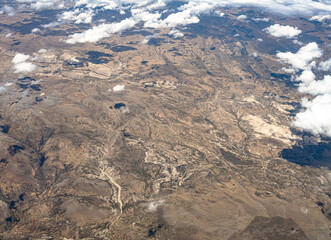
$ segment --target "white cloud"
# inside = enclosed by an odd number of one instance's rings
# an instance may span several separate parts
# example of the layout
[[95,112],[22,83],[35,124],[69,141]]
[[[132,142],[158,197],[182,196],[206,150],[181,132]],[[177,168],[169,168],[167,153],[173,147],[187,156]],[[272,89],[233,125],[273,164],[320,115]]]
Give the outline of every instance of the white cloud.
[[20,54],[22,53],[17,53],[12,60],[12,63],[16,64],[21,63],[27,61],[30,57],[30,55]]
[[265,17],[263,18],[253,18],[254,21],[261,22],[269,22],[270,19]]
[[15,73],[26,73],[31,72],[35,70],[36,70],[37,66],[34,64],[26,61],[30,59],[30,55],[27,55],[19,53],[17,54],[16,54],[12,60],[12,64],[13,62],[14,64],[13,68]]
[[135,26],[137,22],[131,18],[128,18],[120,22],[108,24],[100,24],[102,25],[95,26],[91,29],[88,30],[81,33],[76,33],[72,35],[70,35],[68,39],[64,42],[71,44],[79,43],[92,42],[96,42],[102,39],[110,36],[115,33],[120,33]]
[[325,71],[331,71],[331,58],[329,58],[329,59],[323,62],[320,62],[318,68],[318,70]]
[[290,0],[286,1],[282,0],[262,0],[264,1],[258,0],[205,0],[204,2],[208,1],[209,2],[215,2],[220,6],[227,7],[231,6],[232,7],[239,7],[246,6],[259,8],[269,12],[284,15],[298,16],[299,15],[313,15],[314,13],[331,11],[331,5],[326,2],[310,0]]
[[295,44],[301,45],[302,47],[303,43],[296,39],[294,39],[293,42]]
[[24,62],[16,64],[13,67],[15,71],[15,73],[28,73],[33,71],[37,69],[35,68],[38,67],[34,64],[29,62]]
[[331,77],[330,75],[326,75],[323,80],[319,80],[317,81],[313,79],[310,79],[310,81],[303,82],[300,84],[299,85],[299,91],[303,93],[307,93],[309,94],[316,95],[331,94]]
[[44,28],[50,28],[60,25],[60,23],[58,22],[51,22],[51,23],[40,25]]
[[176,30],[175,28],[171,30],[168,34],[173,36],[175,38],[181,38],[185,35],[177,29]]
[[315,80],[315,74],[310,70],[304,70],[299,77],[298,75],[295,80],[301,82],[305,83],[309,83]]
[[291,68],[287,68],[283,67],[282,70],[286,73],[291,74],[295,74],[296,73],[295,69]]
[[319,95],[311,101],[305,98],[302,101],[302,105],[304,108],[304,110],[296,115],[295,120],[293,123],[293,126],[297,127],[310,132],[317,135],[318,134],[326,135],[331,137],[331,111],[327,111],[331,108],[331,93],[326,93],[328,94]]
[[327,14],[329,15],[317,15],[310,18],[310,21],[314,21],[323,22],[326,20],[331,19],[331,15]]
[[39,53],[43,53],[47,52],[47,49],[41,49],[37,52]]
[[124,91],[125,89],[125,85],[117,85],[113,87],[113,91],[116,92]]
[[216,16],[222,17],[225,16],[225,13],[222,12],[218,10],[215,11]]
[[299,70],[299,69],[304,70],[310,69],[313,65],[314,67],[314,62],[310,62],[314,59],[322,56],[323,52],[314,41],[300,48],[298,52],[294,54],[295,53],[287,52],[281,52],[277,53],[277,57],[279,58],[281,62],[287,63],[292,65],[293,68]]
[[315,81],[315,75],[310,71],[305,71],[296,79],[302,81],[299,85],[299,92],[310,94],[316,96],[315,98],[309,101],[306,97],[302,101],[303,110],[297,114],[293,123],[294,126],[313,133],[314,134],[322,134],[331,137],[331,76],[329,75],[325,76],[323,80]]
[[74,10],[65,12],[58,16],[58,20],[61,21],[65,20],[68,21],[73,21],[77,24],[84,23],[91,23],[92,19],[95,14],[93,10],[91,9],[85,10],[85,11],[81,9],[76,9]]
[[12,36],[13,34],[12,33],[8,33],[8,35],[7,33],[5,37],[8,38]]
[[37,10],[40,10],[53,6],[54,3],[50,2],[44,2],[40,1],[42,2],[36,2],[32,4],[31,3],[31,7]]
[[188,3],[184,5],[179,8],[180,11],[176,13],[171,14],[166,18],[164,20],[160,20],[151,22],[150,21],[145,23],[145,27],[156,28],[176,27],[180,25],[186,25],[190,24],[197,23],[200,21],[198,17],[199,15],[209,13],[215,8],[216,4],[211,2],[201,1],[202,2],[189,1]]
[[[286,15],[312,15],[315,13],[323,14],[323,12],[331,11],[331,6],[325,1],[303,0],[290,0],[286,1],[274,0],[265,0],[261,1],[255,0],[185,0],[189,3],[198,4],[212,4],[219,7],[240,7],[244,6],[260,8],[270,12]],[[119,1],[111,0],[75,0],[75,6],[78,7],[85,5],[88,9],[101,7],[105,9],[118,9],[122,10],[129,7],[126,6],[140,7],[144,7],[149,10],[165,7],[166,3],[172,0],[143,0],[139,1],[131,0],[117,0]],[[39,10],[40,9],[51,6],[59,8],[63,6],[65,2],[70,2],[72,1],[54,0],[15,0],[22,3],[29,3],[31,7]]]
[[39,33],[41,30],[39,28],[35,28],[31,30],[31,33],[36,34],[34,33]]
[[247,18],[247,16],[245,15],[241,15],[236,18],[239,20],[246,20]]
[[88,8],[93,9],[100,7],[104,8],[105,9],[115,9],[120,6],[121,1],[103,0],[96,1],[94,0],[77,0],[75,6],[78,7],[85,5],[87,9]]
[[267,28],[263,29],[265,31],[275,37],[280,37],[293,38],[297,36],[302,33],[302,31],[296,27],[287,26],[278,24],[274,24]]
[[159,199],[161,200],[151,201],[147,203],[143,204],[144,207],[147,212],[156,212],[159,207],[163,205],[165,201],[163,199]]
[[[185,4],[176,9],[176,12],[169,15],[164,19],[161,19],[162,13],[166,4],[174,0],[143,0],[139,1],[131,0],[76,0],[74,9],[63,13],[58,17],[58,21],[49,24],[41,25],[44,27],[53,27],[65,21],[73,21],[77,24],[82,23],[92,23],[92,17],[100,11],[107,9],[117,10],[121,13],[126,13],[130,11],[132,16],[118,23],[104,24],[98,25],[84,32],[71,35],[66,42],[71,43],[96,42],[115,33],[119,33],[134,26],[139,23],[143,23],[145,28],[174,28],[178,26],[183,26],[200,22],[199,16],[203,14],[209,14],[214,12],[214,15],[225,16],[219,10],[220,7],[241,7],[246,6],[259,8],[274,13],[286,15],[312,15],[316,13],[323,14],[324,12],[331,11],[331,6],[320,2],[316,2],[312,0],[291,0],[286,2],[277,0],[267,0],[263,1],[251,0],[185,0]],[[278,32],[270,26],[270,33],[276,36],[282,36],[291,38],[301,33],[301,30],[288,26],[283,26],[277,25],[283,28]],[[34,4],[40,3],[46,5],[56,6],[63,2],[59,0],[20,0],[19,1]],[[255,21],[261,21],[268,22],[269,18],[254,18]],[[239,15],[238,20],[245,20],[247,15]],[[119,26],[124,27],[117,31],[112,28]],[[182,34],[176,34],[178,38]]]
[[[296,76],[295,80],[299,82],[298,89],[301,92],[315,96],[311,101],[306,98],[302,99],[302,111],[296,115],[293,126],[317,135],[318,134],[330,136],[331,138],[331,76],[329,75],[325,76],[323,80],[315,80],[316,76],[312,71],[312,66],[315,66],[315,62],[310,62],[315,58],[321,57],[323,53],[322,51],[315,42],[302,46],[299,51],[294,54],[289,52],[285,53],[277,53],[277,57],[282,61],[291,64],[293,68],[293,74],[295,71],[303,70],[300,76]],[[320,63],[319,67],[329,69],[329,59],[327,61]]]
[[3,85],[6,87],[8,87],[13,85],[13,83],[12,82],[8,82]]
[[29,3],[31,8],[35,9],[36,10],[40,10],[51,7],[62,8],[64,5],[64,1],[60,0],[16,0],[17,2],[24,3]]

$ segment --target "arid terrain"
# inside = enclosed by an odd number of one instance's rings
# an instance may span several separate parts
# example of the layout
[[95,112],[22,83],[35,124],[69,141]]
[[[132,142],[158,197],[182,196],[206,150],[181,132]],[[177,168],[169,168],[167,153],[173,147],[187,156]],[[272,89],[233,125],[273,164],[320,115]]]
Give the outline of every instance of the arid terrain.
[[[331,148],[330,137],[307,132],[293,126],[293,119],[300,110],[301,98],[312,96],[297,91],[297,83],[291,80],[291,75],[280,70],[288,64],[278,61],[277,52],[297,52],[302,46],[286,38],[277,38],[263,31],[271,22],[237,20],[237,16],[244,14],[252,19],[265,17],[264,13],[249,7],[219,9],[225,14],[222,18],[209,15],[200,16],[200,23],[187,25],[179,30],[185,35],[177,38],[169,34],[169,28],[148,29],[138,26],[95,42],[71,44],[64,42],[67,36],[88,28],[87,24],[76,25],[66,22],[54,28],[41,29],[37,34],[31,34],[31,30],[57,15],[59,10],[53,8],[37,11],[27,9],[18,11],[14,16],[0,15],[0,60],[0,239],[165,239],[192,240],[209,239],[240,240],[271,239],[330,240],[331,216],[330,186]],[[330,56],[330,28],[301,17],[288,18],[269,13],[272,23],[294,25],[307,32],[300,40],[305,44],[315,40],[324,51],[323,60]],[[16,65],[29,62],[36,66],[34,71],[20,73]],[[29,55],[30,59],[16,63],[13,59],[18,53]],[[114,22],[126,16],[114,12]],[[17,7],[13,1],[4,1],[0,7],[10,3]]]

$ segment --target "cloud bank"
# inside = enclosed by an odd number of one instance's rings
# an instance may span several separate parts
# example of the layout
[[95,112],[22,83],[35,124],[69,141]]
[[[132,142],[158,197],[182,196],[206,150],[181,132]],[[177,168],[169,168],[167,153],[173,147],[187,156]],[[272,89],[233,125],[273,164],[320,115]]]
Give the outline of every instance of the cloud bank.
[[[117,10],[122,13],[129,11],[132,16],[120,22],[108,24],[106,23],[94,26],[89,30],[69,36],[66,42],[70,44],[89,42],[96,42],[106,37],[110,37],[112,34],[119,33],[134,27],[140,23],[146,28],[173,28],[190,24],[198,23],[200,15],[207,14],[216,13],[220,7],[240,7],[245,6],[258,8],[270,12],[283,15],[300,16],[312,16],[317,13],[326,13],[331,12],[331,6],[323,1],[318,2],[311,0],[290,0],[288,1],[270,0],[261,1],[253,0],[186,0],[185,4],[176,9],[172,9],[174,12],[161,19],[164,8],[171,0],[143,0],[139,1],[127,0],[77,0],[75,4],[76,9],[64,13],[59,17],[59,21],[66,20],[74,21],[76,23],[91,23],[95,14],[97,8]],[[282,26],[276,23],[265,30],[274,36],[292,38],[302,33],[298,28],[289,26]],[[266,22],[270,19],[264,18],[256,18],[255,21],[262,21]],[[237,19],[245,20],[246,16],[241,14]],[[49,1],[53,4],[58,0],[43,0],[44,3]],[[114,30],[117,26],[121,26],[118,31]],[[18,0],[21,1],[30,1],[35,2],[35,0]]]
[[302,101],[302,105],[304,110],[296,115],[295,120],[293,124],[294,126],[305,130],[310,132],[314,134],[320,134],[325,135],[331,137],[331,111],[327,111],[331,109],[331,93],[319,95],[310,101],[305,98]]
[[[313,42],[301,47],[297,53],[292,53],[288,52],[284,53],[278,53],[277,56],[283,62],[290,64],[295,72],[302,71],[300,75],[295,78],[295,81],[299,82],[298,87],[299,92],[312,95],[314,97],[311,101],[306,98],[302,98],[302,105],[303,109],[296,116],[293,123],[293,126],[315,134],[322,134],[331,137],[331,76],[327,75],[321,80],[315,80],[316,77],[312,70],[315,65],[313,59],[321,57],[323,53],[316,43]],[[330,69],[330,59],[319,64],[319,69]]]

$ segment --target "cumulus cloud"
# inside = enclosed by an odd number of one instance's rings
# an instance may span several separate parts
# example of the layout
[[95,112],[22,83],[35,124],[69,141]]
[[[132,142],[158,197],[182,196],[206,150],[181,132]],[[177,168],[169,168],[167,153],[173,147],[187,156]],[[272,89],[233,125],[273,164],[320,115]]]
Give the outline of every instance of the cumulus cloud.
[[21,63],[27,61],[30,57],[30,55],[27,55],[19,53],[17,54],[16,54],[12,60],[12,63],[16,64]]
[[239,20],[246,20],[247,18],[247,16],[245,15],[240,15],[236,18]]
[[118,92],[126,90],[125,89],[125,85],[118,85],[114,86],[112,90],[115,92]]
[[84,10],[82,9],[76,9],[74,10],[65,12],[58,16],[58,20],[61,21],[75,21],[73,22],[77,24],[84,23],[91,23],[92,21],[92,19],[95,14],[93,10],[91,9]]
[[204,14],[210,13],[216,6],[216,4],[212,2],[206,1],[189,1],[188,3],[184,5],[179,8],[180,11],[176,13],[171,14],[166,18],[162,20],[156,21],[152,23],[149,22],[145,23],[145,27],[157,28],[176,27],[180,25],[186,25],[196,23],[197,23],[201,20],[198,17],[199,15]]
[[331,58],[329,58],[329,59],[323,62],[320,62],[318,68],[318,70],[325,71],[331,71]]
[[296,27],[287,26],[278,24],[275,24],[268,27],[263,30],[275,37],[280,37],[293,38],[297,36],[302,33],[302,31]]
[[108,24],[103,24],[96,26],[95,26],[91,29],[88,30],[81,33],[76,33],[72,35],[70,35],[68,39],[65,42],[69,44],[81,43],[90,42],[96,42],[102,39],[110,36],[115,33],[120,33],[135,26],[137,23],[134,19],[130,18],[128,18],[120,22]]
[[300,48],[298,52],[297,53],[285,52],[281,52],[277,53],[277,57],[281,60],[279,61],[286,63],[291,64],[294,69],[299,70],[305,70],[310,69],[313,65],[314,67],[314,62],[310,62],[314,59],[322,56],[323,52],[314,41]]
[[36,70],[37,66],[34,64],[26,61],[30,59],[30,55],[27,55],[19,53],[17,54],[16,54],[12,60],[13,65],[14,64],[13,68],[15,73],[28,73],[33,71]]
[[26,73],[33,72],[36,68],[37,66],[35,64],[28,62],[23,62],[21,63],[15,64],[13,67],[15,71],[15,73]]
[[9,33],[4,36],[7,38],[8,38],[12,36],[14,34],[11,33]]
[[315,80],[315,74],[310,70],[306,70],[302,72],[300,76],[297,76],[295,80],[301,82],[305,83],[309,83]]
[[302,105],[304,110],[296,115],[295,120],[293,123],[293,126],[297,127],[310,132],[317,135],[318,134],[326,135],[331,137],[331,111],[327,111],[331,108],[331,93],[326,93],[328,94],[319,95],[310,101],[305,98],[302,101]]
[[[313,59],[321,57],[323,53],[316,43],[312,42],[300,48],[297,53],[277,53],[277,57],[282,61],[292,65],[293,74],[295,71],[303,70],[299,76],[295,77],[295,81],[299,82],[298,89],[300,92],[312,95],[314,97],[311,101],[306,98],[302,99],[302,111],[296,115],[293,124],[293,126],[317,135],[318,134],[325,135],[331,137],[331,76],[327,75],[321,80],[316,80],[316,77],[312,70],[312,66],[315,66]],[[319,68],[325,69],[329,69],[329,60],[319,63]]]
[[331,94],[331,77],[330,75],[326,75],[323,80],[319,80],[317,81],[311,78],[312,79],[308,79],[308,81],[303,81],[303,82],[299,84],[299,91],[303,93],[307,93],[309,94],[316,95]]
[[176,30],[175,28],[171,30],[168,34],[173,36],[175,38],[181,38],[185,35],[177,29]]
[[319,134],[326,135],[331,137],[331,111],[328,109],[331,109],[331,76],[329,75],[325,76],[323,80],[315,81],[315,75],[309,70],[305,70],[296,80],[301,82],[299,85],[299,92],[310,94],[316,97],[311,100],[305,98],[302,100],[302,104],[303,110],[297,114],[293,123],[293,126],[297,127],[310,132],[314,134]]

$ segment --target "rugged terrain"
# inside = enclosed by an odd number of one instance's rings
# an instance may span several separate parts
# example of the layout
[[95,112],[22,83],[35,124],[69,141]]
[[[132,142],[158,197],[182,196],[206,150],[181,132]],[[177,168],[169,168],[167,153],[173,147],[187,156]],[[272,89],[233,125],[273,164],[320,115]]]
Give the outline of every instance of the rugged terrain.
[[[1,32],[1,83],[12,82],[7,91],[0,94],[0,239],[191,239],[329,239],[331,210],[330,193],[330,139],[305,133],[291,127],[293,116],[298,111],[301,98],[289,76],[278,71],[284,66],[274,56],[277,50],[288,51],[300,48],[288,40],[278,39],[257,30],[257,23],[232,20],[231,16],[241,13],[259,15],[250,9],[225,9],[227,17],[220,22],[214,17],[203,17],[200,23],[183,29],[185,37],[176,39],[168,35],[168,29],[153,31],[135,29],[107,38],[96,44],[91,43],[72,45],[64,44],[60,31],[76,31],[69,25],[64,25],[56,32],[37,35],[20,33],[18,28],[27,30],[29,24],[34,28],[34,12],[23,13],[15,18],[16,26],[6,18],[0,19],[3,29],[15,28],[16,34],[8,38]],[[16,53],[24,53],[36,57],[37,72],[22,75],[12,72],[12,60]],[[324,46],[329,45],[326,33],[318,31],[319,25],[297,18],[290,21],[311,30],[307,38],[317,40]],[[112,91],[115,85],[125,85],[125,91]],[[273,16],[274,21],[282,21],[281,17]],[[255,40],[263,36],[263,43]]]

